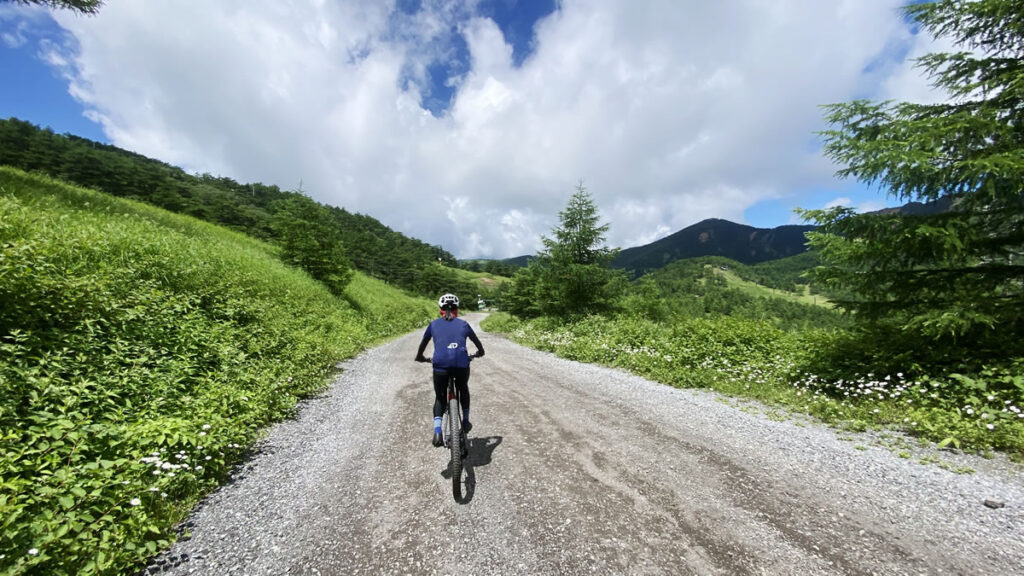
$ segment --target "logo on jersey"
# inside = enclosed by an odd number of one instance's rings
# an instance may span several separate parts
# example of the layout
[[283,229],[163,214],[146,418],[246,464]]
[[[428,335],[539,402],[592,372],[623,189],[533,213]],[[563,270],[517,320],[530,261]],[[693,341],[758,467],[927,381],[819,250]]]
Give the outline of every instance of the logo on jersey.
[[458,344],[453,342],[448,345],[448,349],[455,350],[453,349],[458,349],[459,345]]

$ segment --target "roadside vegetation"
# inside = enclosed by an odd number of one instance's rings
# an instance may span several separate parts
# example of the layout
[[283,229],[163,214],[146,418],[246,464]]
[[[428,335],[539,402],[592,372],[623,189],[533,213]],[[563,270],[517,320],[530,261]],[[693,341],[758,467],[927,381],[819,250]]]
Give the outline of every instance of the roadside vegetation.
[[830,356],[845,334],[837,331],[809,329],[782,331],[768,322],[737,317],[699,318],[680,316],[657,322],[634,316],[520,319],[506,313],[494,313],[483,322],[485,330],[506,334],[515,341],[574,360],[616,367],[676,387],[709,389],[733,397],[757,400],[796,414],[807,414],[847,430],[892,429],[948,447],[981,452],[1000,450],[1019,460],[1024,454],[1024,395],[1014,383],[1020,384],[1022,366],[1019,362],[1005,369],[970,376],[954,373],[932,375],[899,371],[875,372],[864,366],[846,372],[845,378],[834,375],[838,371],[821,366],[821,358]]
[[292,414],[298,400],[325,388],[337,362],[387,338],[423,325],[434,314],[431,301],[410,296],[357,272],[340,292],[279,260],[280,247],[188,217],[7,168],[0,170],[0,389],[0,574],[117,574],[134,572],[147,558],[173,541],[173,529],[202,495],[220,483],[268,424]]

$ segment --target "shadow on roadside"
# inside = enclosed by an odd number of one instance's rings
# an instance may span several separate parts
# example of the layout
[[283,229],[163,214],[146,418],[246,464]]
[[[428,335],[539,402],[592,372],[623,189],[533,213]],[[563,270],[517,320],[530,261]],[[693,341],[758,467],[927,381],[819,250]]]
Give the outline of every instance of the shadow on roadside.
[[[469,438],[469,446],[468,455],[463,463],[464,481],[463,498],[457,502],[461,504],[468,504],[473,498],[476,486],[475,467],[489,465],[492,461],[494,451],[504,440],[500,435],[480,438]],[[450,479],[450,460],[441,473],[446,479]]]

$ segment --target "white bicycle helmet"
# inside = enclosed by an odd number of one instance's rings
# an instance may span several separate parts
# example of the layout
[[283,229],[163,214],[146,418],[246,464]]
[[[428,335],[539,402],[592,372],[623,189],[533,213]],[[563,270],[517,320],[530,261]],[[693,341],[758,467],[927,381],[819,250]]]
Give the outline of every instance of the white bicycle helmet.
[[448,293],[441,296],[438,302],[439,308],[444,309],[459,308],[459,300],[454,294]]

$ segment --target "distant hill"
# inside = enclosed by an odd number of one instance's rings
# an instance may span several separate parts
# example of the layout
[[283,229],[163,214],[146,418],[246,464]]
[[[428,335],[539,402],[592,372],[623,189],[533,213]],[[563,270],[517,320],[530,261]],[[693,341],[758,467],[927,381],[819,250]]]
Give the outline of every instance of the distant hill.
[[706,256],[720,256],[745,264],[753,264],[797,255],[807,251],[805,233],[815,228],[808,225],[788,225],[770,229],[763,229],[719,219],[708,219],[683,229],[671,235],[646,245],[622,250],[616,259],[612,262],[612,266],[630,271],[636,277],[648,271],[660,268],[676,260]]
[[[806,239],[803,234],[815,228],[811,226],[798,226],[790,225],[769,229],[761,229],[720,219],[708,219],[649,244],[622,250],[612,263],[613,267],[629,270],[635,276],[660,268],[676,260],[708,256],[719,256],[745,264],[752,264],[794,256],[806,252]],[[499,260],[503,264],[518,267],[525,267],[534,255],[523,255]]]
[[500,260],[501,263],[519,268],[523,268],[527,266],[530,259],[536,257],[533,255],[524,255],[520,256],[514,257]]
[[955,203],[955,199],[947,196],[927,203],[915,202],[911,202],[899,207],[882,209],[871,213],[880,214],[898,214],[906,216],[927,216],[951,210]]

